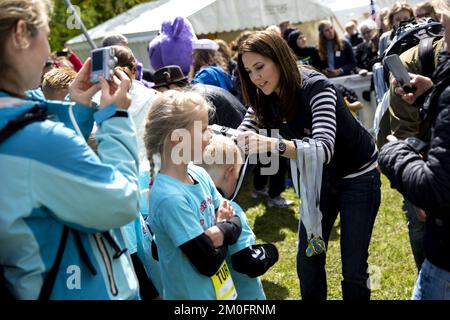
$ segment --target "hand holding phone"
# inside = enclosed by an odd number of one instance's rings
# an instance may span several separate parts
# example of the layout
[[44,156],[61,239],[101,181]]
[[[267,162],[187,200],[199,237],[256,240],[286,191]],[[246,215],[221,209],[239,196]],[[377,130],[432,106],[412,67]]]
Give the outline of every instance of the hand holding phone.
[[[427,93],[430,88],[434,85],[432,80],[429,78],[421,75],[415,74],[410,74],[411,78],[410,84],[415,88],[415,92],[406,92],[402,87],[398,86],[394,89],[396,94],[403,100],[409,104],[414,104],[418,97],[422,96],[422,95]],[[395,84],[396,79],[393,83]]]
[[402,88],[406,93],[415,92],[416,88],[410,84],[411,78],[408,72],[397,54],[396,54],[386,56],[383,60],[383,64],[388,67],[389,70]]

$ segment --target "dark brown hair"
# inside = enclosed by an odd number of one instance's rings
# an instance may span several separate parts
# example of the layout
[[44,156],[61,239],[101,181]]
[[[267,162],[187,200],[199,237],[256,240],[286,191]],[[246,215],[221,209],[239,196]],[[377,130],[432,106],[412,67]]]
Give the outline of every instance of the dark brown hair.
[[[253,107],[259,120],[265,125],[269,123],[268,119],[272,101],[280,102],[281,113],[286,117],[290,117],[294,116],[297,110],[297,91],[302,82],[300,73],[296,61],[296,57],[284,39],[278,34],[272,31],[261,31],[253,33],[239,48],[237,60],[241,83],[243,96],[246,103]],[[268,97],[264,97],[264,94],[259,92],[259,89],[252,83],[243,63],[242,57],[245,52],[251,52],[259,54],[273,61],[279,70],[280,73],[279,96],[273,93]]]
[[136,73],[136,66],[137,64],[136,59],[132,52],[130,48],[123,46],[119,45],[115,45],[111,47],[114,49],[114,54],[117,58],[118,62],[118,66],[128,68],[131,73]]
[[390,28],[391,28],[395,27],[393,25],[394,15],[402,11],[407,11],[410,13],[410,17],[413,18],[415,17],[413,9],[408,3],[397,1],[391,8],[388,15],[386,19]]

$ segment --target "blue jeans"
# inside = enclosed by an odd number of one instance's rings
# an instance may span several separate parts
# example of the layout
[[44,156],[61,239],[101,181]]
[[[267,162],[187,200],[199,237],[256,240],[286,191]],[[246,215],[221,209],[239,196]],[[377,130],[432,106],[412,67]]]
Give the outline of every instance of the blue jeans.
[[419,272],[425,259],[424,248],[425,226],[424,222],[419,221],[416,211],[412,203],[406,199],[404,199],[404,207],[406,212],[406,216],[408,221],[408,231],[410,243],[416,266]]
[[[341,236],[341,251],[343,279],[342,284],[343,300],[370,300],[370,290],[368,286],[368,250],[375,220],[381,200],[381,185],[379,172],[375,169],[358,177],[347,179],[341,179],[332,185],[328,185],[321,191],[322,231],[324,240],[327,246],[331,230],[339,212],[340,212]],[[297,261],[297,273],[300,279],[301,295],[303,300],[325,300],[327,296],[327,287],[325,267],[326,255],[322,254],[307,257],[305,253],[307,245],[306,230],[301,223]]]
[[434,265],[426,259],[425,259],[416,282],[412,298],[414,300],[450,300],[450,272],[445,270],[441,269]]

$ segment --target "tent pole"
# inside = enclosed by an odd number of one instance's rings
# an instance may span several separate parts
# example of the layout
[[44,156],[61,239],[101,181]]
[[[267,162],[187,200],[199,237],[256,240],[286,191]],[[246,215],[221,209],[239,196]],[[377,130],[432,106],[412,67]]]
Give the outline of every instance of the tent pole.
[[334,19],[338,26],[340,30],[344,33],[345,33],[345,31],[343,27],[342,26],[334,13],[332,15],[332,19]]
[[76,20],[79,25],[82,32],[86,38],[88,42],[91,47],[91,49],[96,49],[97,47],[96,45],[90,37],[80,17],[77,12],[74,8],[70,1],[71,0],[64,0],[64,2],[68,8],[69,10],[74,16]]

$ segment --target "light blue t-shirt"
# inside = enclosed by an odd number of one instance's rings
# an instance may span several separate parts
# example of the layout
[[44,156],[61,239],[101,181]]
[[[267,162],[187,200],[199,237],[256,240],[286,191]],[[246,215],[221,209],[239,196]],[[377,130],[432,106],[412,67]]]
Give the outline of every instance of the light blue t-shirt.
[[231,263],[231,255],[232,255],[256,243],[256,237],[248,223],[247,217],[241,207],[235,201],[230,201],[230,203],[239,217],[241,221],[242,231],[236,243],[228,247],[227,263],[238,295],[237,300],[266,300],[266,298],[261,281],[259,277],[252,278],[247,275],[234,270]]
[[191,186],[163,173],[157,173],[150,193],[149,210],[150,226],[155,235],[155,239],[158,249],[159,260],[164,299],[212,300],[216,299],[215,290],[211,278],[200,274],[179,247],[179,246],[195,238],[214,225],[215,221],[215,209],[219,207],[222,198],[215,187],[210,177],[204,169],[194,165],[188,165],[188,172],[196,183]]

